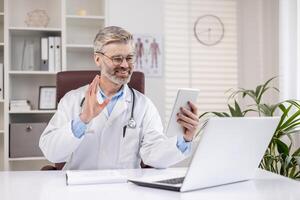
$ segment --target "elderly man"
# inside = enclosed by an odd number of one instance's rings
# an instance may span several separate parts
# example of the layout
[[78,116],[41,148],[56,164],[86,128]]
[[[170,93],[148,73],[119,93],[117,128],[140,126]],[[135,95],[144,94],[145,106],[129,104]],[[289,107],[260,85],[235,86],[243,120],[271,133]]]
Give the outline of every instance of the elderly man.
[[[150,99],[127,85],[133,72],[135,52],[132,34],[119,27],[112,26],[101,29],[94,39],[94,62],[100,68],[101,76],[96,76],[90,84],[69,92],[63,97],[58,105],[58,109],[41,136],[39,145],[45,156],[50,162],[67,162],[63,169],[105,169],[128,168],[139,168],[142,160],[147,165],[158,168],[165,168],[182,160],[188,156],[191,148],[191,142],[198,126],[197,109],[193,103],[189,102],[191,110],[183,108],[178,115],[178,123],[182,125],[184,131],[181,135],[168,138],[164,135],[162,123],[158,112]],[[132,110],[134,118],[130,119]]]

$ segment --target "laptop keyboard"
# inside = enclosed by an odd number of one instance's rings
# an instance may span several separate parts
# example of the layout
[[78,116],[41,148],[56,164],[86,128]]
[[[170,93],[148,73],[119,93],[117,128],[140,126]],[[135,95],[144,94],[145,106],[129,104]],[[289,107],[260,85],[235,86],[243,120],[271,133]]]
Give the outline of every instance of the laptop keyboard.
[[183,181],[185,177],[179,177],[179,178],[165,179],[167,180],[155,181],[158,183],[172,184],[176,185],[174,184],[179,184],[183,183]]

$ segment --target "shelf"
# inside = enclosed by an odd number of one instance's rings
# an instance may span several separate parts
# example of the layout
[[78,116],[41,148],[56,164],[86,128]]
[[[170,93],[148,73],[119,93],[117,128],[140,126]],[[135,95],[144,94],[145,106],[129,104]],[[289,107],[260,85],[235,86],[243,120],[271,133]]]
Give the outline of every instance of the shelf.
[[28,111],[9,111],[10,114],[51,114],[56,112],[56,110],[32,110]]
[[67,44],[66,47],[69,48],[82,48],[93,49],[94,48],[93,45],[85,44]]
[[4,46],[4,43],[2,42],[0,42],[0,46]]
[[105,18],[104,16],[99,16],[89,15],[85,16],[75,15],[66,15],[66,18],[79,19],[94,19],[99,20],[97,19],[102,20],[106,19]]
[[57,72],[41,71],[9,71],[8,73],[11,75],[56,75],[57,73]]
[[9,27],[9,30],[14,31],[38,31],[53,32],[59,32],[62,30],[59,28],[52,28],[36,27]]
[[4,99],[0,99],[0,103],[4,103],[5,100]]
[[4,12],[0,12],[0,16],[4,16]]
[[23,161],[38,160],[46,160],[46,158],[44,157],[24,157],[20,158],[8,158],[9,161]]
[[0,134],[3,134],[4,132],[4,130],[0,130]]

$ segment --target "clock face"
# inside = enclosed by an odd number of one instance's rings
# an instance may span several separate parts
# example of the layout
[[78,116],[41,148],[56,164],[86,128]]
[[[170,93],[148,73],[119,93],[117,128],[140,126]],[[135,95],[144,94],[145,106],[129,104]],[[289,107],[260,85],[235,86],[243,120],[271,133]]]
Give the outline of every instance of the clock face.
[[224,29],[224,25],[220,18],[214,15],[203,15],[198,18],[195,22],[194,27],[194,34],[197,40],[202,44],[208,46],[213,46],[219,43],[223,39],[225,30]]

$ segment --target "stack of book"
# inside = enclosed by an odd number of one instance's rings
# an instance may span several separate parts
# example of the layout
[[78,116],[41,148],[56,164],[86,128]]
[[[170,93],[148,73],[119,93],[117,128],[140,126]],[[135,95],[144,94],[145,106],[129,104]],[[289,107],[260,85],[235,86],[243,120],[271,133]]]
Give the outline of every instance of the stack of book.
[[11,100],[10,103],[10,111],[27,111],[31,110],[31,106],[29,101],[27,100]]

